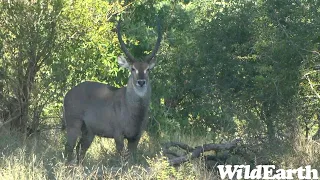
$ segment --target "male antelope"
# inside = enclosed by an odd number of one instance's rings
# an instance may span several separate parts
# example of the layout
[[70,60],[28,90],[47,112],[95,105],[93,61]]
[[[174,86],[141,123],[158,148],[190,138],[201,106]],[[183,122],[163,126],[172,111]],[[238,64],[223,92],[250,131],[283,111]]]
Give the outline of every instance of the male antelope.
[[149,70],[153,68],[156,62],[155,57],[160,45],[161,40],[160,25],[158,22],[158,36],[156,44],[152,52],[146,57],[144,62],[139,62],[131,55],[122,39],[120,31],[120,23],[117,24],[117,35],[122,50],[128,59],[126,59],[122,56],[118,56],[118,62],[120,66],[129,69],[131,73],[126,87],[118,88],[103,83],[86,81],[74,87],[65,95],[64,102],[64,117],[67,133],[67,141],[65,147],[65,154],[69,163],[73,158],[72,154],[78,138],[81,137],[76,148],[78,162],[82,161],[86,152],[91,144],[96,135],[101,137],[114,138],[117,150],[120,154],[124,147],[124,138],[128,140],[128,150],[132,152],[136,150],[139,140],[148,120],[148,114],[151,92],[151,87],[149,77]]

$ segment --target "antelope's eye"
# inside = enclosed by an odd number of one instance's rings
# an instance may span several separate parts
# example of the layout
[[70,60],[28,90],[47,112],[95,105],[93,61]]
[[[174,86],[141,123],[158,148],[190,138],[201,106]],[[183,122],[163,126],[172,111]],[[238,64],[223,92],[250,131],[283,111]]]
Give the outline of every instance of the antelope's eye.
[[134,69],[132,66],[131,71],[135,71],[135,67]]
[[149,68],[146,69],[149,73],[150,69]]

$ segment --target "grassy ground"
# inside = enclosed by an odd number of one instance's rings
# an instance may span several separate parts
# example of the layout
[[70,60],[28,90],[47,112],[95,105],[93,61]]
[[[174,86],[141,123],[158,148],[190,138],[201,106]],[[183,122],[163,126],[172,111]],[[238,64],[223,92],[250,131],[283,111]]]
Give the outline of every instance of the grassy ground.
[[[128,165],[126,161],[115,154],[115,148],[113,140],[102,138],[96,138],[88,152],[83,166],[66,166],[63,156],[63,151],[64,133],[58,131],[51,131],[43,132],[36,137],[22,138],[18,133],[10,132],[0,132],[0,149],[2,150],[0,156],[0,179],[22,179],[104,179],[210,179],[214,178],[214,174],[206,170],[200,161],[194,162],[194,165],[187,163],[178,168],[169,166],[165,157],[161,155],[160,141],[151,143],[146,134],[139,145],[138,158],[134,164]],[[182,140],[177,135],[176,140]]]
[[[83,166],[66,166],[64,160],[62,152],[63,152],[64,133],[59,130],[51,130],[34,137],[22,138],[18,133],[2,131],[0,134],[0,147],[1,151],[0,158],[0,179],[4,179],[8,180],[13,179],[72,179],[220,179],[216,172],[207,170],[202,160],[195,160],[176,168],[169,166],[165,157],[161,155],[160,143],[165,140],[150,140],[146,134],[139,145],[139,154],[136,163],[128,165],[124,160],[115,154],[115,147],[112,140],[97,137],[88,152]],[[285,154],[277,159],[277,165],[282,168],[297,168],[304,165],[311,165],[315,168],[320,167],[320,144],[314,141],[297,141],[293,152],[289,154]],[[183,142],[193,146],[211,142],[210,137],[198,137],[192,134],[184,135],[177,133],[172,135],[163,136],[167,141],[172,140]]]

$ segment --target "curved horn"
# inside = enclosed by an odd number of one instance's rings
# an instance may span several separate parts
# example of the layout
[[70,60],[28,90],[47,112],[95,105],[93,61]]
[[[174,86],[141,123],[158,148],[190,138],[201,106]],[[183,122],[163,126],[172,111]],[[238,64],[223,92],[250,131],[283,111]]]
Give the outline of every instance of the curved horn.
[[147,56],[146,56],[145,60],[149,62],[156,54],[159,49],[162,37],[161,33],[161,29],[160,22],[159,18],[157,18],[158,23],[157,26],[158,36],[157,41],[154,48],[151,53]]
[[126,47],[125,43],[123,41],[120,31],[120,20],[119,20],[117,25],[117,29],[116,27],[117,31],[118,38],[120,45],[120,46],[125,55],[128,57],[129,61],[133,62],[134,60],[134,58],[130,53]]

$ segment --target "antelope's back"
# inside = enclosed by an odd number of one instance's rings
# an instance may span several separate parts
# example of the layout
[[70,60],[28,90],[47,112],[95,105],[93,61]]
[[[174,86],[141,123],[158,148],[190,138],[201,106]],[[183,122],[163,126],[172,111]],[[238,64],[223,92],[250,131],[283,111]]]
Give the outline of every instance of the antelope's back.
[[105,84],[97,82],[87,81],[85,81],[72,88],[72,89],[68,91],[64,98],[64,118],[67,126],[77,121],[82,119],[86,110],[90,104],[94,103],[94,101],[98,101],[101,100],[106,99],[113,96],[114,92],[119,89],[118,88]]

